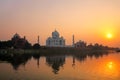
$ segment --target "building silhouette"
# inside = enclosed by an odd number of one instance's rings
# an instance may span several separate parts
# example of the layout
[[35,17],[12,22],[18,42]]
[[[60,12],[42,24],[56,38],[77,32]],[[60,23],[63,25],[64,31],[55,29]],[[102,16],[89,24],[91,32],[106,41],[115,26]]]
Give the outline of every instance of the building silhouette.
[[86,42],[79,40],[81,41],[79,41],[74,44],[76,48],[86,48],[87,46]]
[[21,38],[19,34],[16,33],[12,38],[13,39],[11,39],[13,43],[13,47],[18,49],[22,49],[26,47],[30,46],[30,43],[27,41],[25,35],[24,38]]

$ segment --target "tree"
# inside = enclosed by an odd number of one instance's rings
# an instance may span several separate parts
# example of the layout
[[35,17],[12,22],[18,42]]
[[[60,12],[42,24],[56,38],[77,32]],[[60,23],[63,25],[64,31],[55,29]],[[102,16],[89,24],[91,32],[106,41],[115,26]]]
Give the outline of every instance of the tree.
[[0,41],[0,49],[2,49],[11,48],[13,45],[12,41],[10,40],[6,41]]
[[26,42],[24,46],[24,49],[31,49],[32,46],[31,45],[29,42]]

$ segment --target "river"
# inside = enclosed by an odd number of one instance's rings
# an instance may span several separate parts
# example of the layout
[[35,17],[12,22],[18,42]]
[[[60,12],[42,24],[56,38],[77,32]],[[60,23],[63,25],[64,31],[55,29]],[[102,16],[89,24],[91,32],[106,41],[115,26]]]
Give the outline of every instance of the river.
[[9,59],[7,60],[1,60],[0,63],[0,80],[120,80],[120,54],[118,53],[108,53],[110,54],[100,55],[89,56],[73,55],[57,55],[39,56],[28,56],[24,58],[18,57],[14,59],[9,61]]

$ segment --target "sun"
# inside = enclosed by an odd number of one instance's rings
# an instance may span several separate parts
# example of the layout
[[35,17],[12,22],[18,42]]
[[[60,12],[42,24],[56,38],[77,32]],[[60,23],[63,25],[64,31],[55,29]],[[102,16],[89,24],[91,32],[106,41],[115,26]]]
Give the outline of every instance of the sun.
[[107,33],[106,36],[109,40],[110,39],[114,36],[110,33]]

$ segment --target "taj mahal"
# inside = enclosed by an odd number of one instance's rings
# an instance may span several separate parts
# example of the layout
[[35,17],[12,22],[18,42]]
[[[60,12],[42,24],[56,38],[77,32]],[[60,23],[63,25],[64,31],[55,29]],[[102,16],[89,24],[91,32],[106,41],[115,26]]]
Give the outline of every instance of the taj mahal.
[[49,47],[65,47],[65,39],[61,36],[60,38],[59,32],[55,30],[56,31],[52,32],[52,37],[48,37],[46,41],[46,46]]

